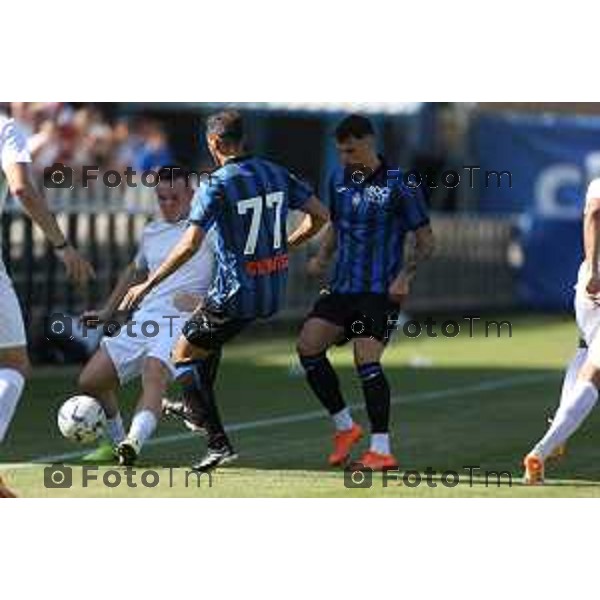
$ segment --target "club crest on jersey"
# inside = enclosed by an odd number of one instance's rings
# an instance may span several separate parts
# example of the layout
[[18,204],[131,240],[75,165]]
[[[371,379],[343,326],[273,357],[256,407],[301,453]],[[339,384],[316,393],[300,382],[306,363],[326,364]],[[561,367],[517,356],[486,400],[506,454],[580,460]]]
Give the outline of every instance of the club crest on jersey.
[[368,186],[365,191],[365,200],[368,202],[380,205],[384,205],[388,200],[391,192],[390,188],[386,187],[374,186]]

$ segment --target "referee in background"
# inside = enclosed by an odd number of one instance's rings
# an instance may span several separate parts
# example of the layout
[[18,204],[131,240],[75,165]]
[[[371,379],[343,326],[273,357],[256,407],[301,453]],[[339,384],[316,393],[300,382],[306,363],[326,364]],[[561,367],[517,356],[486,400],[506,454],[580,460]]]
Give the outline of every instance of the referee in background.
[[[298,352],[310,387],[332,418],[335,426],[334,449],[329,459],[330,466],[344,466],[349,459],[352,448],[363,438],[363,430],[353,419],[341,393],[339,379],[327,356],[328,349],[344,339],[353,343],[356,368],[361,381],[372,433],[370,448],[355,465],[378,471],[397,468],[398,463],[391,450],[390,437],[391,392],[381,362],[390,334],[388,323],[397,320],[403,302],[408,294],[419,263],[432,255],[434,242],[424,195],[419,188],[407,185],[397,170],[390,173],[391,166],[377,152],[377,142],[372,122],[363,116],[353,115],[341,122],[336,131],[336,143],[341,165],[333,174],[328,183],[328,196],[331,220],[317,255],[310,260],[307,270],[316,277],[324,275],[336,254],[334,273],[328,293],[319,299],[303,326],[298,343]],[[411,256],[405,258],[405,244],[408,232],[415,232]]]

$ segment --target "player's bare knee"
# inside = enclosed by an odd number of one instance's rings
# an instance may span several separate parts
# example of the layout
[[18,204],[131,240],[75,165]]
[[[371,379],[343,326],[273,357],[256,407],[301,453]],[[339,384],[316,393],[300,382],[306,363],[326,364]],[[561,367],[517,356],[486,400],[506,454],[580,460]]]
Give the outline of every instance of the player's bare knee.
[[297,344],[297,352],[300,357],[310,357],[318,355],[326,351],[328,348],[326,344],[320,343],[313,339],[307,338],[301,338]]
[[296,347],[296,351],[298,356],[302,357],[311,356],[312,346],[305,340],[301,337],[298,341]]
[[378,363],[381,361],[385,348],[381,342],[373,339],[360,339],[355,341],[354,348],[354,358],[355,366],[359,368],[367,364]]
[[81,393],[90,395],[94,397],[103,392],[112,389],[109,381],[91,364],[84,369],[79,376],[78,381],[78,388]]
[[327,341],[321,340],[314,330],[313,331],[308,323],[303,329],[300,335],[296,346],[297,354],[301,357],[311,357],[320,354],[328,349],[329,345]]
[[177,364],[184,363],[207,358],[210,356],[210,352],[195,346],[189,342],[183,335],[176,344],[171,354],[172,363]]
[[170,378],[170,372],[167,366],[160,360],[153,358],[147,358],[144,363],[142,377],[144,386],[149,385],[160,387],[166,387]]
[[14,350],[5,350],[0,352],[0,368],[10,369],[19,372],[26,380],[31,376],[32,368],[28,355],[25,349],[16,349]]
[[80,374],[78,380],[78,388],[81,393],[86,394],[93,396],[100,390],[100,386],[98,378],[94,372],[90,369],[84,369]]

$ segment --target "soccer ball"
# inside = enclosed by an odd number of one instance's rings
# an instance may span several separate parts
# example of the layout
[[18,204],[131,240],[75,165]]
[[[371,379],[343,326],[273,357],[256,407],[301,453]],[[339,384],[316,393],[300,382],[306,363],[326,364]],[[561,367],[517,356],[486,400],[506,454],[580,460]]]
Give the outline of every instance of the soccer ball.
[[96,441],[103,435],[106,425],[106,417],[103,408],[94,398],[87,396],[75,396],[66,401],[61,407],[58,413],[58,426],[62,434],[66,439],[80,443],[92,443]]

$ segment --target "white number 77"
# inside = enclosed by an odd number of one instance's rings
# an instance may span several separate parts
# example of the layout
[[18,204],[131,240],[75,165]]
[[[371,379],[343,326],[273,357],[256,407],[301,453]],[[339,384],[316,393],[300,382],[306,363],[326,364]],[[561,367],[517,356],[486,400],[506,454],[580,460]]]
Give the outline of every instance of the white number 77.
[[[252,210],[252,219],[244,252],[247,255],[253,255],[256,249],[262,217],[263,207],[263,198],[261,196],[241,201],[238,204],[238,215],[244,215],[250,210]],[[275,208],[275,221],[273,227],[273,246],[275,250],[280,249],[282,242],[282,226],[281,219],[284,196],[284,192],[274,192],[265,196],[266,207],[270,209]]]

